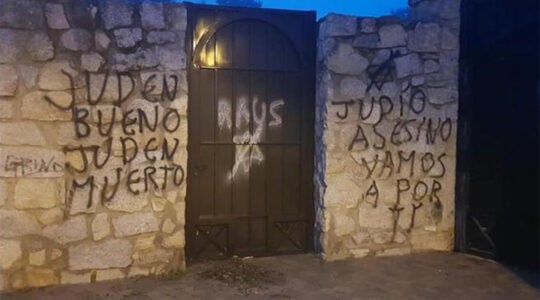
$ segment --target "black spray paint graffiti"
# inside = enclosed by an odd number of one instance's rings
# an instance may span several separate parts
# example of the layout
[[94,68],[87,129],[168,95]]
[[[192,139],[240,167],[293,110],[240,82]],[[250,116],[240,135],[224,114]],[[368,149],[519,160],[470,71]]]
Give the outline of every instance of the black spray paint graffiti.
[[[105,141],[96,145],[68,146],[64,148],[64,153],[79,156],[81,160],[76,167],[66,162],[66,168],[74,177],[68,196],[68,207],[70,207],[75,193],[83,189],[88,190],[86,207],[90,208],[96,203],[95,196],[101,204],[110,203],[117,193],[120,185],[124,185],[134,195],[151,191],[165,190],[170,186],[181,186],[185,179],[184,167],[173,162],[173,158],[178,155],[180,142],[179,138],[151,137],[143,141],[137,140],[137,135],[156,132],[175,133],[180,127],[182,120],[178,110],[167,105],[175,100],[178,93],[178,79],[177,75],[150,76],[144,80],[139,91],[145,101],[152,104],[150,108],[123,109],[123,105],[133,98],[137,91],[137,83],[132,73],[110,73],[100,74],[103,80],[96,80],[93,73],[85,73],[86,94],[84,98],[85,105],[77,105],[75,79],[68,73],[63,71],[71,83],[71,102],[65,106],[58,105],[53,99],[44,96],[44,100],[61,110],[68,110],[72,112],[75,137],[83,143],[93,136],[106,137]],[[122,167],[113,167],[114,175],[102,175],[99,182],[93,171],[104,170],[109,171],[107,167],[113,156],[121,156]],[[109,78],[115,78],[116,99],[112,103],[112,109],[104,109],[99,106],[105,99],[106,91],[114,81]],[[113,143],[120,145],[121,153],[114,153]],[[120,129],[121,136],[113,136],[114,128]],[[96,95],[92,94],[93,86],[100,90]],[[133,165],[138,157],[143,158],[137,161],[137,165]]]
[[[415,226],[418,210],[430,203],[432,217],[437,223],[442,217],[442,203],[439,195],[443,188],[439,180],[445,177],[447,170],[448,156],[445,152],[435,153],[428,151],[419,152],[423,145],[439,145],[449,142],[454,130],[452,119],[447,117],[427,117],[423,115],[428,108],[428,99],[424,91],[418,87],[412,87],[409,82],[403,89],[397,101],[393,101],[390,97],[383,95],[369,97],[365,99],[354,99],[343,101],[331,101],[332,106],[337,107],[336,116],[339,120],[346,120],[352,115],[358,122],[346,150],[357,152],[357,159],[366,179],[370,180],[361,199],[374,209],[378,207],[381,191],[378,180],[395,178],[396,200],[392,206],[388,207],[392,221],[392,232],[391,241],[394,242],[399,228],[399,220],[403,217],[405,209],[410,209],[410,220],[406,232],[411,232]],[[381,92],[385,83],[394,80],[392,72],[394,66],[393,59],[401,55],[395,52],[384,63],[368,68],[370,83],[367,89],[368,93],[374,88]],[[363,151],[371,148],[377,151],[362,155]],[[402,202],[405,197],[411,206]],[[418,150],[412,150],[416,145],[420,146]],[[407,150],[399,148],[406,146]]]
[[22,156],[14,155],[6,155],[4,163],[4,171],[7,173],[13,173],[16,178],[19,174],[22,178],[23,177],[41,173],[50,173],[48,172],[60,173],[64,171],[64,165],[57,161],[55,157],[51,157],[46,159],[42,158],[31,158]]

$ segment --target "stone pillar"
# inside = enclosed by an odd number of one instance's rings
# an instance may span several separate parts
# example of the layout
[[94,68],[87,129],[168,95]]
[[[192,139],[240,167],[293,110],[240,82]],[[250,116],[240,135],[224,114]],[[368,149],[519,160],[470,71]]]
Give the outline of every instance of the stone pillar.
[[321,21],[318,42],[316,175],[316,228],[319,250],[326,259],[403,254],[418,250],[449,250],[453,249],[454,213],[455,158],[458,102],[458,79],[459,1],[444,0],[428,1],[411,1],[410,18],[405,21],[395,17],[363,18],[331,14]]

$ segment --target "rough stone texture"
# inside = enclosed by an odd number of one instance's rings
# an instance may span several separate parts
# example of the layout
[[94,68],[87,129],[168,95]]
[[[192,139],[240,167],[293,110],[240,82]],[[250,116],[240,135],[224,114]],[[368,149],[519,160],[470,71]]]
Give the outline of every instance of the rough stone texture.
[[40,89],[47,90],[66,90],[70,89],[71,85],[70,81],[68,76],[62,73],[63,71],[69,74],[73,77],[77,76],[78,72],[73,69],[68,61],[53,61],[55,62],[50,62],[44,65],[39,74],[38,81],[38,85]]
[[65,244],[86,239],[88,236],[88,231],[86,222],[86,218],[83,216],[78,216],[72,218],[61,224],[56,224],[50,225],[44,228],[43,233],[44,236],[51,239],[60,244]]
[[96,47],[99,51],[106,51],[108,48],[111,42],[111,41],[107,35],[107,34],[101,31],[97,31],[94,36],[95,43]]
[[[64,156],[62,152],[57,150],[52,150],[44,148],[24,147],[19,147],[1,146],[0,151],[0,177],[31,177],[42,178],[59,177],[64,176]],[[21,159],[29,163],[25,165],[21,164]],[[42,167],[42,163],[46,165],[46,167]]]
[[155,44],[162,44],[174,42],[176,39],[176,35],[174,32],[170,31],[152,31],[147,34],[147,35],[146,39],[148,43]]
[[13,238],[22,236],[27,235],[39,234],[41,228],[39,224],[35,218],[30,214],[25,212],[12,210],[0,209],[0,238]]
[[163,247],[168,248],[183,248],[185,244],[185,234],[183,230],[176,232],[169,236],[164,238],[162,243]]
[[45,225],[49,225],[60,222],[64,219],[64,214],[63,210],[57,207],[47,210],[43,211],[39,217],[39,221],[43,224]]
[[41,287],[50,285],[54,285],[59,283],[59,278],[55,274],[55,270],[47,269],[28,267],[25,272],[25,278],[26,284],[30,287]]
[[114,30],[114,33],[116,45],[120,48],[130,48],[135,46],[136,44],[142,40],[142,30],[139,28],[121,28]]
[[331,13],[325,17],[323,25],[321,25],[321,31],[325,33],[322,33],[327,36],[351,36],[355,34],[357,29],[357,21],[356,17]]
[[[315,197],[316,233],[317,249],[329,260],[357,257],[402,255],[418,250],[447,250],[452,248],[452,241],[449,237],[454,219],[455,151],[457,110],[458,46],[455,36],[459,29],[459,19],[448,8],[457,9],[458,5],[441,5],[447,0],[429,0],[436,7],[445,7],[445,13],[435,10],[429,20],[422,18],[400,21],[394,18],[357,19],[361,29],[350,37],[337,39],[321,30],[318,39],[318,72],[316,116]],[[351,57],[357,54],[367,59],[361,63],[355,62]],[[411,10],[411,15],[418,17],[421,4]],[[443,127],[446,135],[434,137],[434,133]],[[322,20],[321,29],[328,25]],[[437,164],[437,157],[443,158]]]
[[171,45],[163,46],[159,47],[158,55],[160,63],[163,67],[169,70],[182,70],[186,68],[186,53],[180,45],[172,44]]
[[131,264],[131,258],[132,246],[128,240],[113,239],[98,243],[91,242],[80,244],[75,246],[69,247],[69,269],[75,271],[77,270],[92,269],[124,268]]
[[143,2],[140,6],[141,23],[143,28],[149,30],[161,29],[165,28],[165,20],[163,12],[163,4],[159,3]]
[[63,271],[61,273],[61,284],[73,284],[90,283],[91,281],[91,273],[77,274],[69,272]]
[[415,51],[422,52],[435,52],[440,49],[442,36],[441,35],[441,29],[439,25],[435,23],[418,23],[416,26],[414,31],[410,40],[410,48]]
[[5,63],[16,62],[18,57],[19,57],[23,51],[20,50],[24,48],[28,34],[26,31],[9,29],[0,28],[0,63]]
[[46,33],[40,32],[35,34],[27,41],[26,46],[26,50],[32,60],[37,61],[47,61],[53,58],[55,54],[54,50],[54,46],[49,36]]
[[64,180],[44,179],[19,179],[15,187],[14,200],[14,207],[18,209],[32,209],[41,208],[46,209],[51,208],[57,205],[58,200],[63,198],[64,190]]
[[40,266],[44,265],[46,258],[46,251],[45,249],[29,253],[29,264],[35,266]]
[[19,65],[19,69],[23,82],[27,89],[31,89],[35,86],[39,70],[38,68],[32,65]]
[[326,64],[329,69],[335,72],[340,74],[351,75],[358,75],[365,71],[369,63],[367,59],[357,52],[349,45],[344,43],[339,45],[337,51],[330,56],[327,60]]
[[69,50],[76,51],[85,51],[89,50],[92,46],[93,42],[93,37],[90,32],[84,29],[77,28],[73,28],[63,33],[60,39],[62,46]]
[[420,74],[424,73],[423,63],[420,57],[417,53],[412,53],[404,56],[398,57],[394,60],[396,70],[396,74],[397,78],[403,78],[408,76]]
[[35,91],[25,95],[22,100],[22,108],[21,112],[22,118],[29,120],[55,121],[70,120],[72,119],[72,114],[70,110],[60,110],[44,98],[46,97],[51,101],[62,107],[69,107],[72,101],[72,96],[66,92],[43,92]]
[[159,222],[153,213],[138,213],[134,214],[126,215],[114,218],[112,222],[113,223],[114,231],[116,237],[122,237],[134,235],[144,233],[150,232],[154,232],[159,230]]
[[8,119],[13,117],[14,111],[14,107],[13,102],[0,100],[0,119]]
[[92,223],[92,228],[93,240],[98,241],[108,236],[111,232],[110,223],[108,220],[108,215],[105,213],[104,213],[97,214]]
[[46,141],[39,128],[36,124],[29,122],[16,122],[14,123],[2,123],[2,126],[0,126],[0,144],[5,145],[35,145],[40,146],[45,145]]
[[0,96],[14,96],[17,89],[18,79],[18,75],[15,67],[8,65],[0,65]]
[[3,253],[0,256],[0,270],[6,270],[10,268],[13,264],[22,258],[22,249],[20,241],[10,240],[0,240],[0,253]]
[[402,25],[396,24],[386,25],[380,27],[378,31],[380,40],[379,47],[384,48],[403,46],[407,45],[407,34]]
[[43,27],[44,21],[44,15],[39,0],[2,0],[0,3],[0,27],[7,27],[25,29],[38,29]]
[[339,86],[341,95],[349,97],[351,99],[361,99],[365,97],[366,93],[367,85],[362,81],[354,77],[344,77],[340,82]]
[[365,33],[373,33],[377,32],[377,22],[375,18],[362,18],[360,21],[360,32]]
[[126,1],[103,1],[99,3],[99,7],[101,11],[102,20],[105,28],[107,30],[119,27],[126,27],[132,25],[134,12],[134,5]]
[[125,275],[121,270],[117,269],[112,269],[108,270],[98,270],[96,273],[96,280],[101,281],[115,280],[125,278]]
[[97,72],[104,65],[105,61],[103,57],[99,54],[95,52],[89,52],[91,53],[86,53],[81,56],[81,68],[84,70],[92,72]]
[[71,27],[66,17],[63,5],[58,3],[46,3],[45,6],[45,14],[47,22],[49,28],[54,29],[67,29]]

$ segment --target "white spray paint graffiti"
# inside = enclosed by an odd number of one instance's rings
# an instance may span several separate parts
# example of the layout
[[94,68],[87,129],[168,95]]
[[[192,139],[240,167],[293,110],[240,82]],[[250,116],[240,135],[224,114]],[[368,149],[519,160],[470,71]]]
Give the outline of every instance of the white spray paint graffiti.
[[[233,140],[235,146],[235,163],[231,171],[229,179],[243,175],[248,175],[251,164],[257,164],[263,162],[265,157],[258,144],[260,143],[264,136],[267,122],[269,127],[278,127],[282,125],[282,117],[278,111],[286,104],[282,99],[273,100],[268,106],[262,102],[255,96],[251,102],[251,108],[249,105],[249,98],[241,95],[236,103],[235,120],[235,133]],[[231,130],[233,126],[232,123],[232,110],[230,102],[225,99],[218,99],[218,127],[222,130]],[[253,133],[250,132],[250,126],[251,115],[253,120]],[[268,111],[271,119],[269,120]]]

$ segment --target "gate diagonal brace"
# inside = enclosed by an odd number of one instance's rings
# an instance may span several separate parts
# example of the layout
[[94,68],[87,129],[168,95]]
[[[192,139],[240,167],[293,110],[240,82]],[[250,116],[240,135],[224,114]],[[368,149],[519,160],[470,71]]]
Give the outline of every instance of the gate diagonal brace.
[[[303,245],[299,242],[295,240],[291,237],[291,233],[292,233],[297,229],[298,225],[302,223],[301,221],[296,221],[298,222],[287,222],[281,223],[279,222],[275,223],[275,227],[292,243],[299,249],[303,249]],[[293,225],[291,226],[283,226],[283,224]]]
[[[222,247],[216,240],[221,234],[223,231],[227,229],[226,225],[218,225],[214,226],[203,226],[208,228],[206,228],[206,229],[201,226],[196,226],[197,233],[202,233],[202,234],[209,243],[207,243],[197,251],[197,255],[198,255],[204,251],[209,245],[213,245],[215,247],[221,252],[224,254],[228,254],[228,250],[226,246]],[[212,233],[212,228],[217,227],[219,226],[219,230],[216,232]]]

